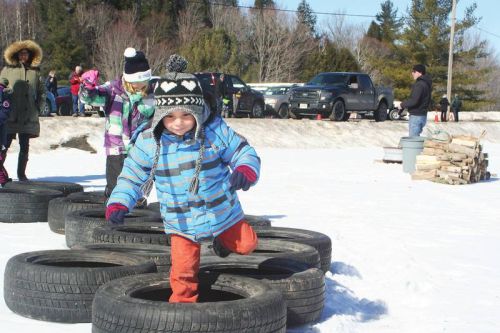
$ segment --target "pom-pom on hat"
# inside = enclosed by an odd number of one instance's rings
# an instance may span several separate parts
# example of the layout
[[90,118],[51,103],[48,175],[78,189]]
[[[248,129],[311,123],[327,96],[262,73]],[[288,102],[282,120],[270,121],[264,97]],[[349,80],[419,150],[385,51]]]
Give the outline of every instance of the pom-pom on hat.
[[175,72],[180,73],[185,72],[186,68],[187,68],[188,64],[187,60],[183,57],[177,54],[172,54],[169,58],[166,63],[166,71],[169,72]]
[[125,62],[123,75],[123,79],[128,82],[140,82],[147,81],[151,79],[151,70],[148,62],[143,52],[130,47],[125,50],[124,54],[125,58]]

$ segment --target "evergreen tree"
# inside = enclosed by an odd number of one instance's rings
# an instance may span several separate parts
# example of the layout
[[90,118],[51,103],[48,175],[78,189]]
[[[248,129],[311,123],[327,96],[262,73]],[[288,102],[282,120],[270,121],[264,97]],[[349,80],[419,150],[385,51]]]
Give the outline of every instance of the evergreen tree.
[[371,38],[381,41],[382,39],[380,26],[374,21],[372,21],[369,27],[365,36]]
[[66,79],[69,75],[76,65],[88,65],[87,56],[83,43],[79,40],[78,35],[77,26],[74,22],[73,14],[71,14],[69,9],[65,0],[35,0],[34,2],[42,24],[43,37],[40,44],[44,52],[44,59],[43,64],[44,74],[50,70],[55,69],[58,73],[59,78]]
[[304,67],[300,77],[302,81],[307,82],[318,73],[323,72],[348,71],[359,71],[359,65],[349,50],[345,48],[340,48],[334,43],[326,39],[324,46],[320,47],[310,54],[310,56],[306,59]]
[[275,6],[275,4],[273,0],[255,0],[254,3],[254,7],[259,9],[266,8],[274,8]]
[[187,46],[181,49],[181,54],[183,54],[189,62],[188,71],[192,72],[203,71],[214,71],[241,74],[240,70],[241,60],[238,54],[238,43],[234,37],[227,35],[225,31],[212,29],[204,32],[195,40]]
[[381,4],[381,12],[376,15],[376,21],[377,19],[380,35],[380,40],[392,44],[397,40],[399,36],[399,32],[403,24],[401,19],[397,18],[397,9],[395,9],[391,0],[387,0]]
[[297,11],[297,16],[300,23],[303,24],[309,28],[312,36],[316,36],[316,31],[315,26],[317,21],[317,17],[313,13],[312,9],[306,0],[301,0],[301,1],[298,6]]

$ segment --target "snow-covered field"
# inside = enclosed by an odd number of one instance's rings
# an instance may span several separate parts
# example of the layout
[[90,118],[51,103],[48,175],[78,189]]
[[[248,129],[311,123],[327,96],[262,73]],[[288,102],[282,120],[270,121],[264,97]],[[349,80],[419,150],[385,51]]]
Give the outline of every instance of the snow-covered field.
[[[407,134],[407,122],[376,123],[369,121],[338,123],[303,120],[295,121],[234,119],[228,122],[255,145],[262,159],[262,175],[259,185],[240,195],[246,214],[267,215],[275,225],[316,230],[329,235],[333,242],[333,259],[330,272],[326,276],[328,299],[321,319],[317,324],[288,330],[294,332],[500,332],[500,266],[498,258],[500,251],[500,216],[500,185],[497,175],[487,182],[462,186],[450,186],[424,181],[412,181],[400,165],[377,163],[383,156],[382,147],[396,145],[400,137]],[[32,140],[33,153],[28,164],[28,176],[34,179],[78,182],[88,190],[103,188],[105,158],[102,151],[102,119],[69,119],[53,118],[42,120],[42,137]],[[28,251],[65,248],[64,236],[52,233],[46,223],[14,224],[0,223],[0,280],[7,260],[13,255]],[[477,135],[486,128],[484,146],[490,157],[489,169],[494,175],[500,172],[500,122],[462,122],[464,123],[428,124],[430,129],[444,129],[454,133],[469,133]],[[75,333],[91,331],[91,324],[57,324],[33,320],[15,315],[0,301],[1,332]],[[88,135],[88,141],[98,153],[69,148],[49,149],[81,135]],[[12,152],[7,159],[7,169],[14,174],[17,156]]]

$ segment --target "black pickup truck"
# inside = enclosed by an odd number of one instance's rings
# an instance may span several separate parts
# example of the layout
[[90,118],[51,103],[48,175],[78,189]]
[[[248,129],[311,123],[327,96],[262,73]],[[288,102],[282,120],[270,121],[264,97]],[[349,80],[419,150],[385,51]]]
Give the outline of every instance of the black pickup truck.
[[347,121],[352,113],[367,115],[372,115],[376,121],[383,121],[387,119],[388,110],[392,109],[393,103],[393,96],[392,89],[375,87],[372,82],[368,74],[351,72],[325,72],[317,75],[309,82],[300,87],[294,87],[290,95],[290,117],[297,119],[304,117],[315,117],[319,114],[323,117],[327,117],[332,120],[337,121]]

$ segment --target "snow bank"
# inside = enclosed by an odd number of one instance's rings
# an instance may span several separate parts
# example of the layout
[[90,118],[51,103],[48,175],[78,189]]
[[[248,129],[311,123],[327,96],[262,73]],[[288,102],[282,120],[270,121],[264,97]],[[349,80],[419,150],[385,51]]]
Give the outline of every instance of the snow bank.
[[[397,146],[401,136],[407,136],[408,130],[408,123],[404,121],[377,123],[371,120],[352,120],[345,122],[320,121],[305,119],[300,120],[260,119],[252,119],[241,118],[237,119],[226,119],[229,125],[249,140],[254,147],[265,148],[332,148]],[[41,118],[41,138],[31,140],[31,151],[37,153],[57,149],[62,145],[85,150],[85,141],[97,152],[103,151],[104,127],[104,119],[92,117],[88,118],[59,117]],[[485,129],[487,134],[484,140],[493,143],[500,143],[500,121],[465,121],[461,122],[433,123],[433,113],[429,113],[429,121],[423,134],[439,129],[447,131],[451,134],[464,134],[479,135]],[[487,115],[489,119],[495,119],[497,113],[500,120],[500,112],[474,112],[474,119],[481,119]],[[12,144],[13,151],[18,151],[18,144]],[[463,111],[464,119],[466,114],[473,114]]]

